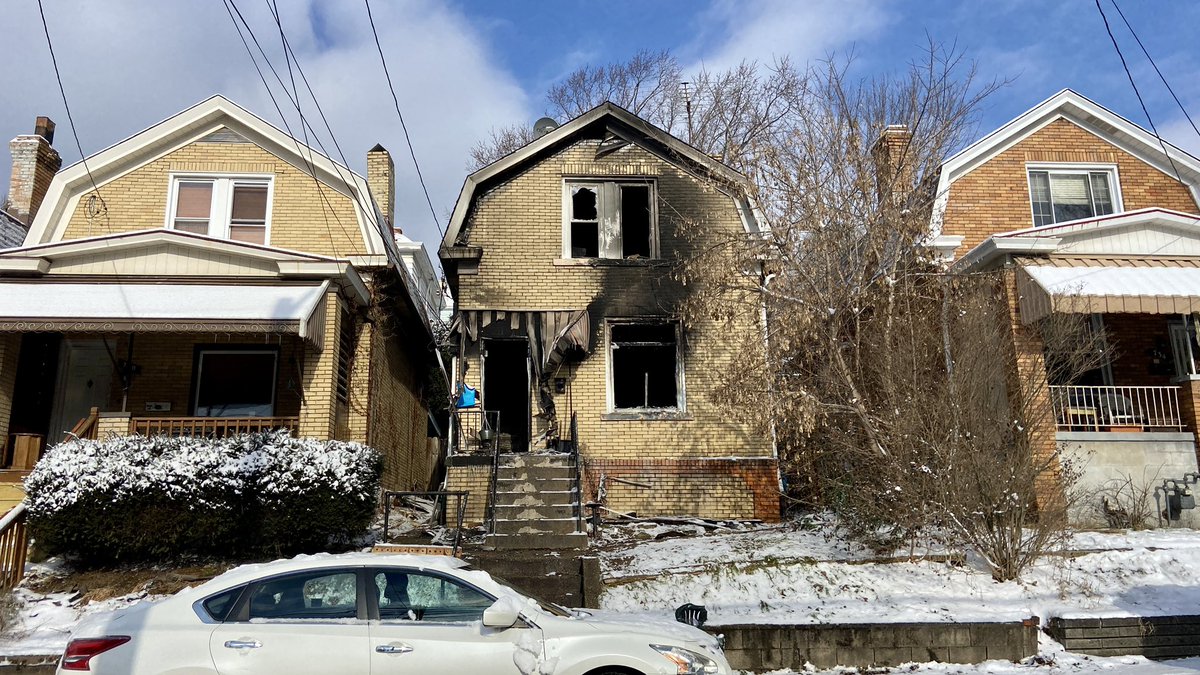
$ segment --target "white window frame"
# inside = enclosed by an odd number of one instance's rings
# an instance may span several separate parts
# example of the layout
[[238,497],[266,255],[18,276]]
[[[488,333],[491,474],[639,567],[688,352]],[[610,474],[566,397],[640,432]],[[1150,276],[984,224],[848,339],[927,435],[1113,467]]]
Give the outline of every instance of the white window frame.
[[1032,180],[1030,174],[1034,172],[1045,172],[1049,174],[1087,174],[1095,172],[1104,172],[1109,174],[1109,188],[1113,205],[1113,216],[1124,211],[1118,166],[1110,163],[1095,163],[1038,162],[1025,164],[1027,187],[1027,200],[1029,204],[1031,223],[1034,227],[1051,227],[1060,223],[1055,222],[1048,225],[1038,226],[1034,210]]
[[[631,317],[629,318],[610,318],[605,320],[606,405],[606,414],[645,414],[652,415],[657,413],[680,414],[687,413],[683,340],[683,326],[681,321],[666,318],[648,317]],[[676,359],[676,405],[671,407],[654,407],[616,408],[614,398],[614,379],[612,349],[612,326],[665,324],[673,324],[675,329]]]
[[233,187],[237,184],[265,185],[267,189],[264,236],[263,246],[271,243],[271,231],[274,189],[274,174],[222,173],[173,173],[169,173],[170,183],[164,228],[174,229],[178,199],[178,190],[181,182],[212,182],[213,190],[209,220],[209,237],[230,240],[232,207]]
[[1200,379],[1196,365],[1196,333],[1198,329],[1191,315],[1184,315],[1177,319],[1168,320],[1168,331],[1173,363],[1174,382],[1186,381],[1193,379]]
[[242,416],[232,415],[224,415],[215,417],[274,417],[277,402],[278,392],[279,364],[279,351],[272,349],[207,349],[202,347],[198,351],[196,366],[195,382],[192,399],[191,414],[197,417],[201,417],[198,412],[199,402],[199,394],[202,381],[204,355],[209,354],[234,355],[239,354],[266,354],[272,356],[274,365],[272,373],[270,411],[265,415]]
[[[657,196],[657,182],[652,178],[633,177],[611,178],[579,177],[564,177],[562,185],[562,259],[573,259],[571,248],[572,196],[571,189],[575,186],[591,186],[597,188],[598,257],[579,257],[574,259],[593,260],[600,259],[623,260],[623,228],[620,223],[620,186],[647,187],[650,210],[650,259],[660,259]],[[608,218],[618,219],[615,238],[607,242],[607,254],[603,232],[606,210],[610,211]]]

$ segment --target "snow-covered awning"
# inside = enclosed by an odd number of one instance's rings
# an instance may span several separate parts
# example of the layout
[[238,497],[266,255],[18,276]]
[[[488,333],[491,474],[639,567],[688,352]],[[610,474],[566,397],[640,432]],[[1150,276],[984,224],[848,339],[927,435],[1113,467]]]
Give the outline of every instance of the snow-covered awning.
[[1187,314],[1200,311],[1200,267],[1160,261],[1154,266],[1127,261],[1130,266],[1104,266],[1024,264],[1018,274],[1021,318],[1024,323],[1030,323],[1055,312],[1068,313],[1120,313]]
[[251,285],[190,284],[184,283],[74,283],[0,280],[0,332],[162,332],[283,333],[297,334],[322,349],[325,318],[325,298],[330,283]]

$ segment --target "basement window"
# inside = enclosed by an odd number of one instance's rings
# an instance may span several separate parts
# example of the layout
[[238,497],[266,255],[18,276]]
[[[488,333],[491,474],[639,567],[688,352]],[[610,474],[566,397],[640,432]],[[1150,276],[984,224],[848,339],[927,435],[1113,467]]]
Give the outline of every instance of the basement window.
[[613,322],[609,324],[609,409],[616,411],[678,411],[684,408],[682,361],[680,349],[680,323],[673,321],[646,321],[642,322]]
[[168,215],[168,228],[218,238],[265,245],[268,241],[272,180],[264,177],[220,177],[189,176],[173,178]]
[[1034,227],[1041,227],[1063,222],[1112,214],[1120,210],[1116,188],[1115,171],[1111,169],[1035,168],[1028,172]]
[[564,257],[577,258],[634,259],[649,259],[657,256],[656,221],[654,210],[654,184],[647,181],[567,181],[565,185],[564,204],[565,219],[564,232]]

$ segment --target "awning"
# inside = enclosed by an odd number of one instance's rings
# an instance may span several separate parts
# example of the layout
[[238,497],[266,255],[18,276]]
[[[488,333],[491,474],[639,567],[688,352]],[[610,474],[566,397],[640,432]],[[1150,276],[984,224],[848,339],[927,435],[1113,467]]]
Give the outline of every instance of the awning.
[[0,281],[0,332],[161,332],[276,333],[297,334],[321,349],[325,320],[325,296],[330,283],[277,285],[229,285],[165,283],[77,283]]
[[1021,318],[1024,323],[1030,323],[1053,313],[1120,313],[1187,314],[1200,311],[1200,268],[1188,266],[1059,266],[1027,264],[1022,266],[1018,274]]

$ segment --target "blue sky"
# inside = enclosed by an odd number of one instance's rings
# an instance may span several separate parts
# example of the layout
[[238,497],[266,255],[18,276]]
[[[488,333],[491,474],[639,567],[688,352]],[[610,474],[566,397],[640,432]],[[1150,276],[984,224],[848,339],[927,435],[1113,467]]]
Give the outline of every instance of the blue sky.
[[[543,113],[546,87],[579,66],[624,60],[640,49],[671,49],[688,69],[729,67],[744,59],[766,62],[785,54],[798,64],[853,51],[855,74],[863,76],[900,72],[911,59],[919,57],[927,38],[958,45],[978,66],[980,79],[1013,79],[981,110],[980,136],[1064,87],[1071,87],[1144,126],[1148,126],[1092,0],[995,0],[988,2],[865,0],[608,0],[604,1],[371,0],[404,113],[442,225],[468,169],[468,148],[495,126],[531,122]],[[274,123],[280,122],[219,0],[168,2],[159,0],[43,0],[84,152],[93,153],[214,93],[221,92]],[[363,170],[365,152],[378,141],[394,152],[398,171],[398,218],[408,234],[435,247],[438,237],[415,176],[383,78],[361,0],[278,0],[287,33],[354,169]],[[48,114],[60,124],[56,145],[69,163],[78,159],[56,88],[34,0],[2,0],[0,24],[24,28],[6,32],[6,61],[0,68],[0,137],[31,132],[35,115]],[[1194,33],[1200,22],[1200,3],[1177,0],[1117,0],[1192,116],[1200,122],[1200,51]],[[1102,1],[1156,124],[1167,139],[1200,154],[1200,137],[1190,128],[1108,0]],[[236,0],[273,58],[280,64],[277,32],[261,0]],[[0,180],[7,186],[8,161],[0,162]]]

